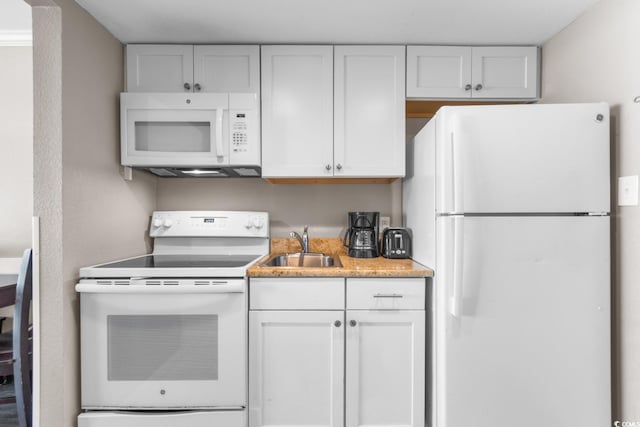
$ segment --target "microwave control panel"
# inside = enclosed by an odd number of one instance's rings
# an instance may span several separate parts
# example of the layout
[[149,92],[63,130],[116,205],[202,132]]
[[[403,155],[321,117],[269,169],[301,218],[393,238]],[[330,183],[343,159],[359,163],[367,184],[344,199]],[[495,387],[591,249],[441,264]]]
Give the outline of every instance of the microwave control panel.
[[237,165],[259,165],[261,154],[259,127],[258,108],[257,98],[255,94],[230,94],[229,125],[229,143],[230,163]]
[[249,139],[247,134],[248,126],[246,120],[246,113],[235,113],[232,119],[231,128],[232,140],[231,138],[232,148],[232,152],[246,152],[248,148],[248,141]]

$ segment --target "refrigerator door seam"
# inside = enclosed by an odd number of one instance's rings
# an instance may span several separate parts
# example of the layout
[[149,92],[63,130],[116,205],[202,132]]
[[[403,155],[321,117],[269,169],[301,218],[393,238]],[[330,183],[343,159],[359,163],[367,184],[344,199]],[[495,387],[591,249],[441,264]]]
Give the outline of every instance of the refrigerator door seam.
[[592,216],[610,216],[610,212],[527,212],[505,213],[501,212],[483,213],[470,213],[449,212],[445,213],[439,213],[435,215],[438,217],[455,217],[459,216],[472,217],[555,217],[564,216],[569,217]]

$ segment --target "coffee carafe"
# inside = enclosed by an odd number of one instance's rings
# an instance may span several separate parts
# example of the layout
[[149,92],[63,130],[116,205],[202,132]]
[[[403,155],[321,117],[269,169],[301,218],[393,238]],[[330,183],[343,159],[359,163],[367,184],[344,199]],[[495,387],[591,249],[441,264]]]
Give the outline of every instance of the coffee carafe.
[[348,212],[348,228],[345,234],[343,241],[344,246],[348,247],[348,256],[358,258],[374,258],[379,256],[378,240],[379,220],[379,212]]

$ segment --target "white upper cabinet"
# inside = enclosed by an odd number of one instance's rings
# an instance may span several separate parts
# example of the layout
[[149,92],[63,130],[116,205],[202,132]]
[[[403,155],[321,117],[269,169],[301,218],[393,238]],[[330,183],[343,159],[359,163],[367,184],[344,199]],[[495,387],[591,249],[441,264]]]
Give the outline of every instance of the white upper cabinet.
[[405,100],[404,87],[405,65],[405,46],[335,46],[334,51],[335,69],[334,100],[334,177],[393,177],[405,176]]
[[259,93],[259,46],[247,45],[127,45],[126,51],[127,63],[127,91],[132,92],[214,92]]
[[262,175],[268,178],[337,178],[400,177],[404,175],[405,101],[404,89],[405,71],[405,46],[262,46],[262,88],[263,152]]
[[477,98],[538,98],[538,47],[473,47],[472,52],[472,97]]
[[407,46],[407,97],[454,98],[462,98],[470,96],[472,76],[471,69],[471,48],[462,46]]
[[189,45],[126,45],[126,64],[127,92],[192,92],[193,80],[193,46]]
[[479,99],[534,99],[538,97],[539,68],[538,48],[534,46],[516,47],[476,47],[454,46],[407,46],[407,98],[429,98],[452,99],[470,98]]
[[194,90],[198,92],[198,88],[204,92],[256,93],[260,93],[260,78],[259,45],[196,45],[194,49]]
[[329,177],[333,175],[333,46],[262,46],[262,159],[262,177]]

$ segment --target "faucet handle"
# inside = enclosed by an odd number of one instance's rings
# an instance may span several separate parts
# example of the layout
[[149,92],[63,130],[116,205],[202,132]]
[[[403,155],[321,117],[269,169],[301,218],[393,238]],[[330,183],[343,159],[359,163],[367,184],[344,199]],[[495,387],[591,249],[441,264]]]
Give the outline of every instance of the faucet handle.
[[304,227],[304,233],[307,233],[308,231],[308,227],[310,226],[306,225]]

